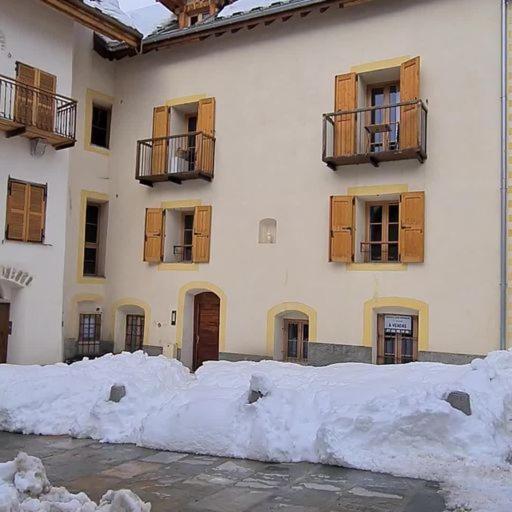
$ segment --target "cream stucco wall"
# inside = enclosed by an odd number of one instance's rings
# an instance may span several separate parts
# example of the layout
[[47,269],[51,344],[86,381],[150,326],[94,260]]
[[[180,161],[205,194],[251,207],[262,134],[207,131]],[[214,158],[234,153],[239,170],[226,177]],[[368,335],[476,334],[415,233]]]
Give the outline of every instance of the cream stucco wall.
[[[34,279],[27,288],[15,289],[0,280],[0,296],[11,302],[10,319],[12,323],[12,333],[9,337],[7,361],[11,363],[48,363],[62,360],[62,335],[63,277],[65,242],[65,225],[68,175],[70,150],[56,151],[48,146],[44,155],[38,158],[31,156],[29,140],[21,137],[7,139],[1,134],[0,139],[0,222],[2,229],[0,248],[0,265],[13,266],[32,275]],[[0,30],[5,41],[5,48],[0,48],[0,74],[14,78],[16,60],[45,70],[57,76],[57,93],[71,97],[73,30],[73,21],[32,0],[2,1],[0,19]],[[8,176],[26,181],[48,185],[45,244],[32,244],[5,240],[4,230],[6,214]]]
[[[69,231],[70,266],[66,293],[69,297],[80,291],[104,294],[108,305],[123,297],[133,297],[150,304],[152,316],[147,344],[165,346],[177,340],[176,326],[170,324],[171,311],[179,309],[179,290],[191,281],[213,283],[225,293],[227,306],[225,351],[260,355],[267,354],[267,311],[284,302],[299,302],[317,311],[317,341],[358,345],[364,344],[365,302],[392,297],[400,299],[396,306],[417,302],[428,306],[428,351],[482,354],[498,347],[499,289],[499,3],[473,0],[386,1],[338,9],[209,40],[110,63],[94,60],[76,70],[76,83],[115,96],[110,157],[74,152],[71,205],[77,203],[81,188],[110,194],[106,285],[78,284],[73,273],[76,215],[72,210]],[[415,161],[389,162],[376,169],[369,165],[343,167],[334,173],[321,162],[321,114],[333,110],[334,75],[349,71],[352,66],[405,55],[421,55],[421,97],[428,102],[428,159],[423,165]],[[426,192],[425,264],[411,264],[397,271],[354,271],[343,264],[328,263],[328,210],[330,194],[346,194],[350,187],[393,185]],[[180,186],[166,182],[147,189],[134,179],[136,140],[151,137],[152,108],[174,98],[196,94],[214,96],[217,102],[215,177],[214,182],[188,181]],[[211,261],[190,272],[161,270],[142,262],[144,210],[167,201],[198,199],[213,206]],[[277,244],[258,244],[258,222],[267,216],[278,220]],[[107,333],[112,331],[110,315],[104,315]]]

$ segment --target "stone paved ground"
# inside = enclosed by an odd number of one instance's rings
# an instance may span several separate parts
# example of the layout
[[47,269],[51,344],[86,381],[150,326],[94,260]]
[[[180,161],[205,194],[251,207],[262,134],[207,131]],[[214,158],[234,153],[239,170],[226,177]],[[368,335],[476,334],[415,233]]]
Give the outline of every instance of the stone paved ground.
[[403,478],[357,470],[307,463],[279,464],[157,451],[129,445],[101,444],[91,440],[51,436],[29,436],[0,432],[0,462],[13,459],[19,450],[41,458],[45,464],[49,478],[53,485],[64,486],[73,492],[84,491],[96,502],[107,489],[130,488],[145,501],[152,502],[152,512],[408,512],[443,512],[444,502],[435,484],[419,480]]

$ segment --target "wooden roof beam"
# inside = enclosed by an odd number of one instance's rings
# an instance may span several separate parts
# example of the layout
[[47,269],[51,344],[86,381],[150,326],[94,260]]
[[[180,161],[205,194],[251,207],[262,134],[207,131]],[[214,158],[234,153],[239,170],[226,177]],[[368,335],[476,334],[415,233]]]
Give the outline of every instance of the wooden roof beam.
[[84,4],[78,0],[40,0],[45,4],[70,17],[79,23],[109,38],[124,42],[131,47],[136,48],[140,47],[142,36],[136,29],[127,26],[111,17],[106,15],[95,9]]

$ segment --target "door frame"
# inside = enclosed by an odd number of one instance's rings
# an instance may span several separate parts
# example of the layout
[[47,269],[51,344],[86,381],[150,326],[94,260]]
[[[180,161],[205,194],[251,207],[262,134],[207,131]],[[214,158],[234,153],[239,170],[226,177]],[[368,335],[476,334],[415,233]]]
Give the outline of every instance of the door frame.
[[221,317],[221,298],[214,292],[209,290],[205,290],[194,295],[193,300],[193,305],[194,309],[193,314],[193,343],[192,366],[192,370],[195,371],[199,368],[198,361],[198,344],[199,340],[198,329],[199,329],[200,309],[198,302],[201,296],[208,295],[212,295],[216,297],[218,301],[218,311],[217,334],[217,361],[220,353],[220,339]]
[[[283,320],[283,361],[297,362],[302,363],[307,362],[307,357],[308,356],[304,357],[304,342],[309,343],[309,335],[308,340],[304,340],[304,325],[308,325],[308,334],[309,332],[309,319],[298,319],[288,318],[284,317]],[[297,354],[297,358],[292,358],[288,357],[288,331],[289,325],[294,323],[298,324]]]
[[[7,363],[8,347],[9,338],[10,332],[10,308],[11,304],[8,302],[0,302],[0,309],[4,308],[4,306],[7,310],[7,323],[6,327],[5,346],[5,354],[3,354],[0,350],[0,364],[5,363]],[[1,348],[1,343],[0,346]]]

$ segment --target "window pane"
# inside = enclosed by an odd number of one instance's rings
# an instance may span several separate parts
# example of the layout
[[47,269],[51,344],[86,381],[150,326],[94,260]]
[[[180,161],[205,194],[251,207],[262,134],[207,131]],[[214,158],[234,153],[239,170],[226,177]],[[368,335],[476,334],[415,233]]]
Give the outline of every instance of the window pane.
[[380,261],[382,258],[382,248],[380,244],[371,244],[370,249],[370,253],[371,261]]
[[378,205],[376,206],[371,206],[370,209],[370,223],[381,223],[382,221],[382,206]]
[[193,215],[186,215],[185,218],[184,223],[185,229],[192,229],[193,227]]
[[370,241],[381,241],[382,239],[382,225],[380,224],[374,224],[370,226]]
[[96,258],[97,252],[95,248],[85,248],[84,253],[84,274],[94,275],[96,272]]
[[96,223],[98,222],[99,210],[98,206],[88,204],[86,210],[86,222],[89,223]]
[[388,247],[388,261],[398,261],[398,243],[394,244],[389,244]]
[[398,222],[399,218],[399,205],[397,204],[392,204],[390,205],[389,206],[389,222]]
[[388,240],[391,242],[398,241],[398,224],[390,224],[388,227]]
[[97,241],[97,225],[95,224],[86,224],[85,237],[85,242],[90,243],[96,243]]
[[309,339],[309,325],[310,324],[306,323],[304,324],[303,325],[303,340],[308,341]]
[[111,113],[109,108],[96,105],[93,105],[91,129],[91,143],[100,147],[109,148],[109,140],[110,118]]
[[287,358],[296,358],[298,355],[297,351],[298,329],[298,323],[288,323],[288,331],[287,336],[288,334],[287,347]]

